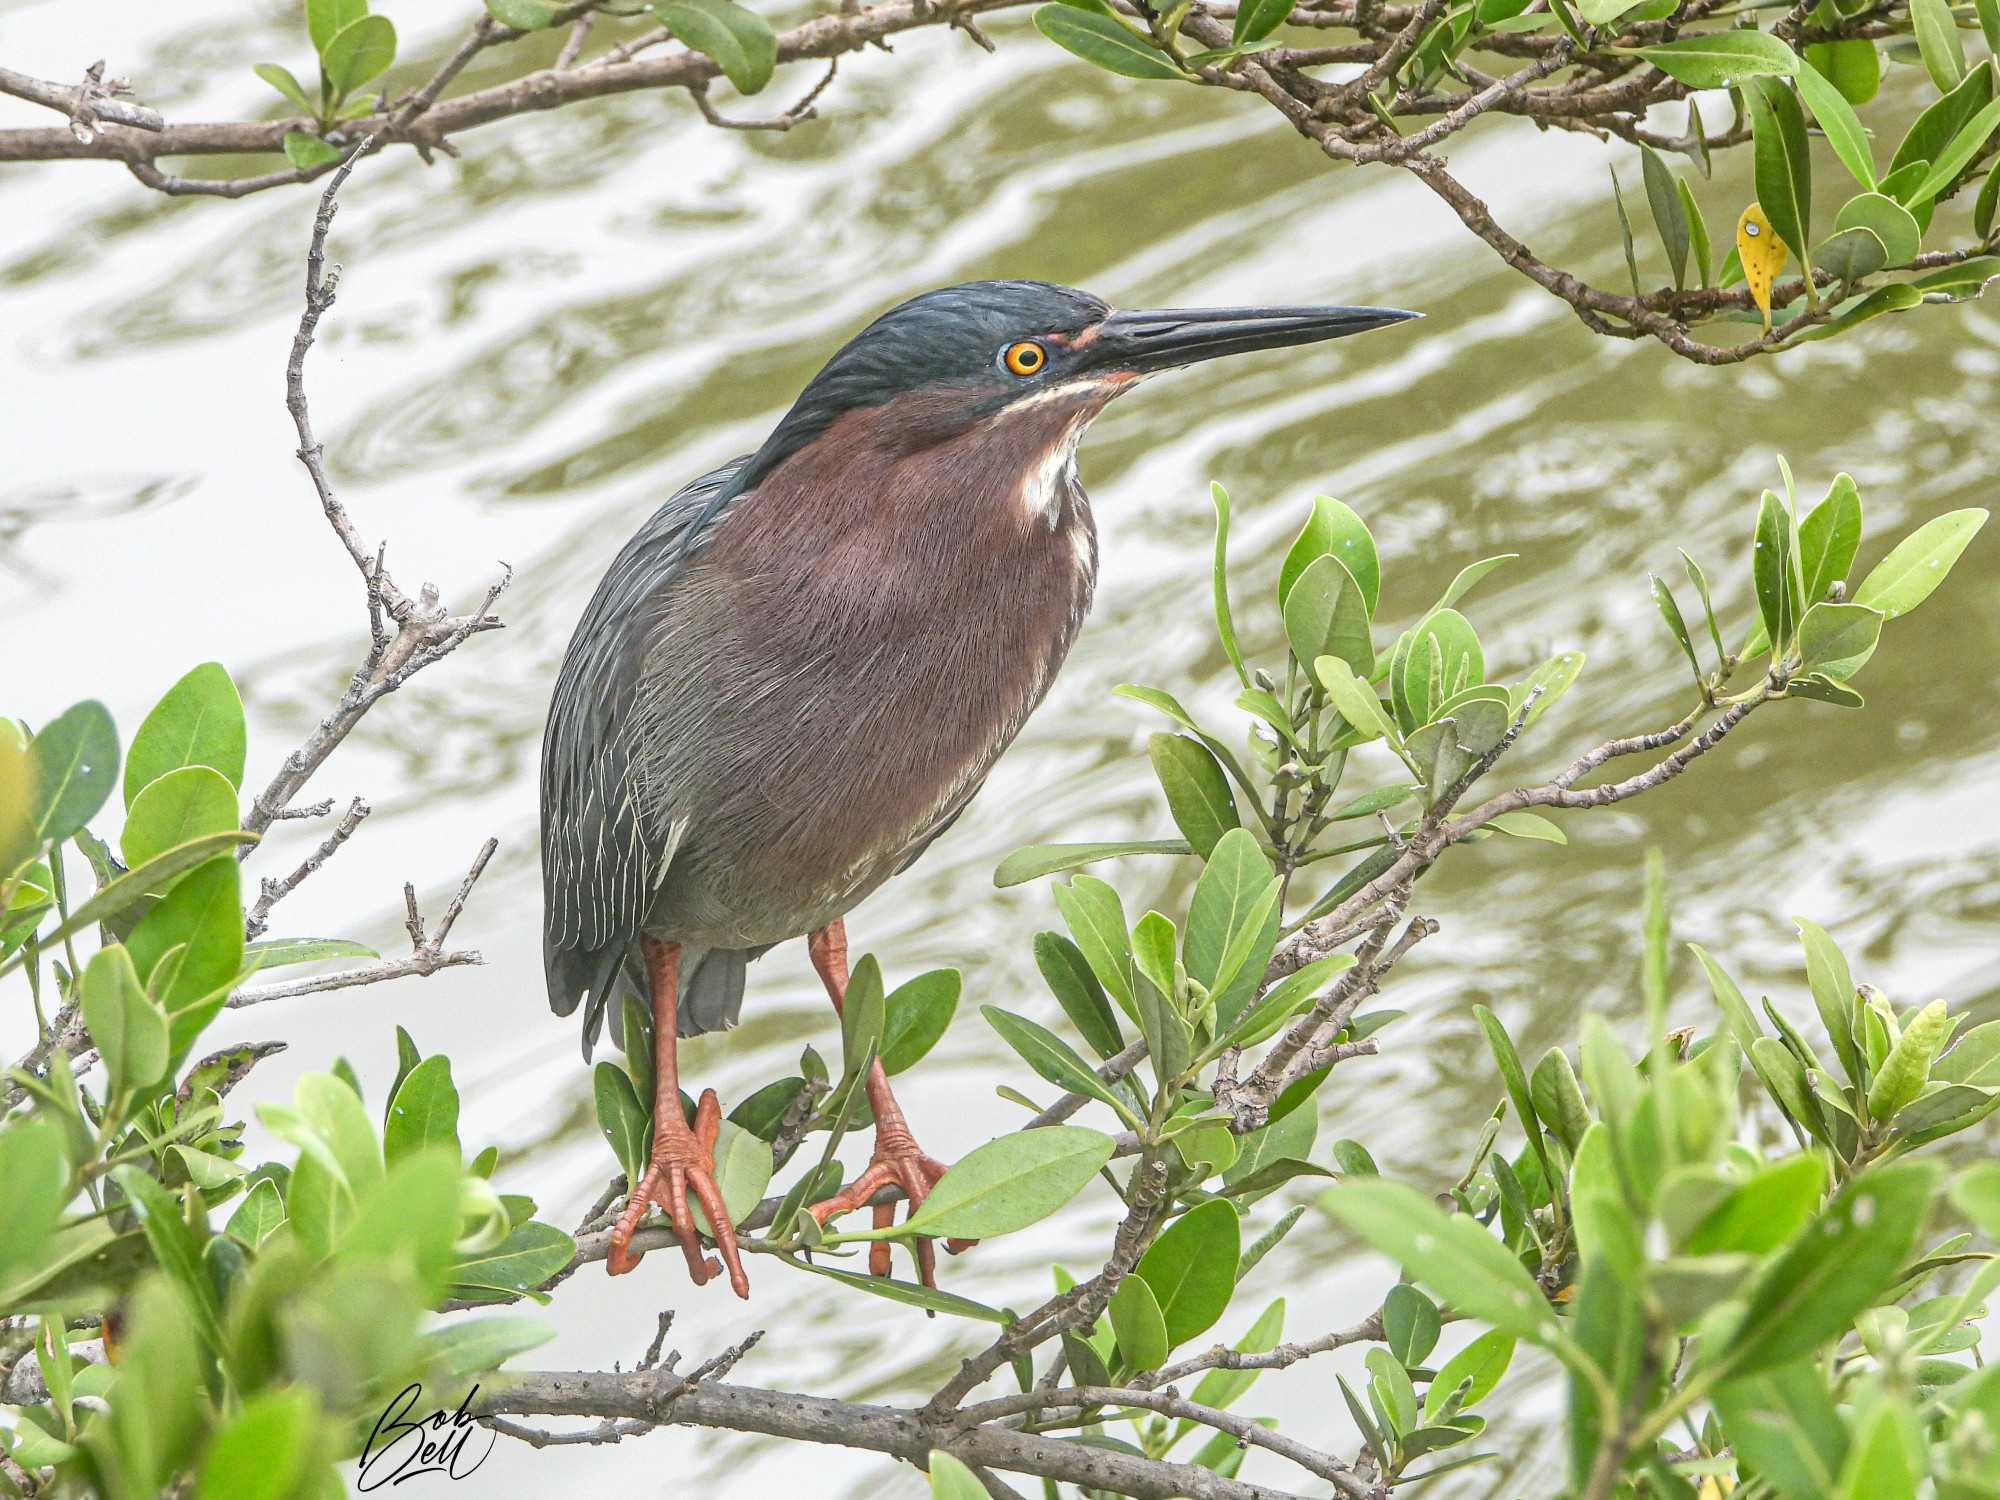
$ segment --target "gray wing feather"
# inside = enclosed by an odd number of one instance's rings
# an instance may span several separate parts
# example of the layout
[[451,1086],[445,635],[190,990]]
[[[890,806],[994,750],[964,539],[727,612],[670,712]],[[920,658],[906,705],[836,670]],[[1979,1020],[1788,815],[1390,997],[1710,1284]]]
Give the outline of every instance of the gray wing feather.
[[665,502],[619,553],[584,611],[557,677],[543,746],[541,795],[542,859],[545,895],[544,957],[551,1007],[557,1014],[570,1015],[588,994],[584,1028],[586,1057],[650,906],[671,835],[672,809],[640,807],[631,795],[633,696],[641,673],[644,644],[662,603],[691,553],[706,540],[734,494],[731,482],[747,460],[741,457],[686,486]]

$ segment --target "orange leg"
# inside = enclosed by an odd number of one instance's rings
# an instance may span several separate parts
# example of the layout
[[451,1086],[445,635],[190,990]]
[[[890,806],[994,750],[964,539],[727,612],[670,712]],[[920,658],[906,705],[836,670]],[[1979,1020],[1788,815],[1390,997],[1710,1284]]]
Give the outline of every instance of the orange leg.
[[[739,1297],[748,1297],[748,1281],[740,1262],[733,1226],[729,1221],[714,1174],[713,1147],[719,1130],[720,1106],[714,1089],[703,1091],[692,1129],[683,1116],[677,1062],[677,996],[680,944],[643,937],[641,947],[648,974],[654,1020],[655,1062],[654,1140],[648,1169],[628,1196],[626,1206],[611,1234],[607,1268],[611,1275],[624,1274],[638,1265],[642,1255],[628,1250],[630,1239],[649,1206],[658,1206],[668,1211],[694,1283],[701,1285],[726,1267],[731,1285]],[[714,1230],[722,1267],[704,1255],[687,1198],[692,1191]]]
[[[878,1059],[872,1066],[865,1085],[875,1124],[875,1144],[870,1164],[856,1181],[834,1196],[812,1206],[811,1211],[820,1223],[863,1207],[882,1187],[900,1187],[908,1202],[907,1216],[915,1211],[947,1168],[918,1147]],[[848,981],[847,947],[843,921],[838,919],[808,936],[811,959],[837,1011],[842,1010]],[[935,1286],[935,1255],[932,1240],[918,1239],[914,1248],[923,1284]],[[869,1248],[870,1273],[881,1277],[890,1275],[890,1244],[876,1241]],[[894,1203],[873,1206],[873,1228],[884,1228],[894,1222]],[[947,1244],[955,1253],[974,1242],[953,1240]]]

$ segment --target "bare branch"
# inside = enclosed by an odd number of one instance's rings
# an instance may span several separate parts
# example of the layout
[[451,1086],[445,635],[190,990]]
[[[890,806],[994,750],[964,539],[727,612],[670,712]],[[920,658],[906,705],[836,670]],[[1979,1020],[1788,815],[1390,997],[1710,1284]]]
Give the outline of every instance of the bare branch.
[[[320,868],[342,847],[372,810],[366,800],[356,797],[335,828],[322,842],[292,873],[280,880],[266,878],[262,881],[260,896],[246,915],[246,939],[253,940],[262,936],[268,927],[269,913],[274,906]],[[280,813],[279,817],[296,817],[316,815],[313,809],[293,809]],[[319,806],[322,814],[332,806],[329,802]]]
[[747,119],[733,119],[721,115],[710,102],[706,80],[691,86],[689,90],[703,118],[711,125],[731,130],[785,132],[803,121],[817,117],[816,101],[835,78],[839,61],[836,57],[830,61],[825,75],[795,104],[777,116]]
[[166,129],[165,118],[152,108],[127,102],[115,96],[129,91],[125,79],[103,79],[104,62],[100,60],[87,69],[82,86],[66,86],[35,79],[0,67],[0,92],[51,108],[70,117],[72,131],[80,144],[92,144],[101,121],[156,133]]
[[241,1008],[283,998],[378,983],[409,976],[427,976],[446,968],[483,963],[483,956],[476,950],[448,950],[443,946],[471,891],[497,848],[497,840],[489,838],[480,850],[435,929],[427,932],[419,912],[413,886],[405,885],[408,929],[413,943],[410,955],[325,975],[271,985],[239,989],[226,1000],[227,1008]]
[[973,1466],[1020,1473],[1148,1500],[1297,1500],[1290,1493],[1226,1478],[1194,1465],[1159,1461],[985,1425],[962,1431],[929,1425],[920,1413],[883,1406],[680,1377],[665,1369],[646,1372],[532,1372],[512,1374],[502,1387],[480,1393],[471,1408],[479,1415],[576,1415],[747,1432],[882,1453],[922,1467],[938,1448]]

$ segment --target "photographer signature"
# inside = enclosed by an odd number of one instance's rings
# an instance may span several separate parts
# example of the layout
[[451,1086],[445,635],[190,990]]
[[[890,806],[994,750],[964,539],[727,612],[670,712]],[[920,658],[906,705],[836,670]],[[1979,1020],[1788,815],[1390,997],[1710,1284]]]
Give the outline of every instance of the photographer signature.
[[486,1447],[473,1456],[466,1447],[478,1424],[466,1409],[479,1390],[475,1384],[452,1413],[437,1408],[427,1416],[411,1420],[408,1416],[422,1396],[422,1386],[414,1382],[398,1394],[378,1418],[361,1452],[355,1487],[363,1493],[430,1473],[443,1473],[456,1481],[473,1474],[490,1453],[498,1435],[490,1432]]

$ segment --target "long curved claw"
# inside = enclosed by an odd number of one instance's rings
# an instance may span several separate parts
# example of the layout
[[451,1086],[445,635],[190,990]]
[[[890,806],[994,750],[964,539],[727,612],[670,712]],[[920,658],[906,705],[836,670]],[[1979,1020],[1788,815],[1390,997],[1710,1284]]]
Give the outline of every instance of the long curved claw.
[[[667,1119],[656,1132],[651,1162],[612,1231],[606,1263],[609,1274],[622,1275],[636,1267],[643,1255],[628,1248],[634,1232],[648,1209],[656,1206],[667,1211],[694,1284],[701,1285],[726,1270],[732,1288],[739,1297],[748,1297],[748,1280],[741,1264],[734,1228],[726,1211],[714,1173],[713,1148],[719,1132],[720,1106],[713,1089],[703,1092],[692,1128],[677,1117]],[[704,1253],[688,1198],[692,1192],[712,1227],[721,1266]]]

